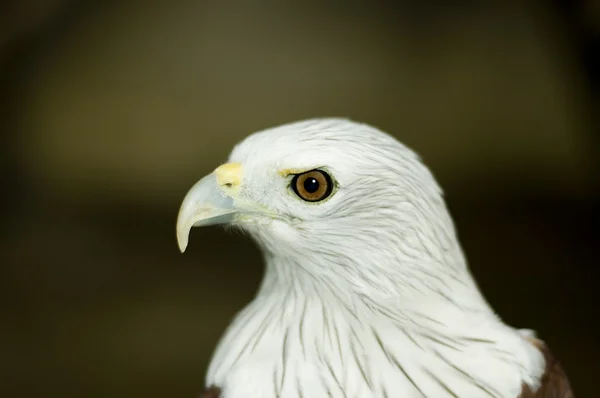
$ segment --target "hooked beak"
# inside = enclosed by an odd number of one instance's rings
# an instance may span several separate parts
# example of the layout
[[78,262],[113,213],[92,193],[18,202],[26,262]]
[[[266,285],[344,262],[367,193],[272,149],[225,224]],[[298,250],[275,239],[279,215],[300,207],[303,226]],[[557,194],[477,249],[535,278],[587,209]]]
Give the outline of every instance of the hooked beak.
[[204,226],[228,223],[232,221],[237,211],[236,200],[240,189],[242,177],[242,166],[238,163],[228,163],[219,167],[212,173],[198,181],[189,191],[184,199],[179,212],[176,227],[177,241],[182,254],[187,248],[191,228],[195,226]]

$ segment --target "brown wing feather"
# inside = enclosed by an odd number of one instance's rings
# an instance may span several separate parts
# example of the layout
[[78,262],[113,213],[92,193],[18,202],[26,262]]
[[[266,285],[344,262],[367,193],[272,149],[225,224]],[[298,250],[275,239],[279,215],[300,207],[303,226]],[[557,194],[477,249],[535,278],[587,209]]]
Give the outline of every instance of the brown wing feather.
[[217,387],[213,386],[204,390],[199,397],[200,398],[220,398],[221,392],[221,390]]
[[521,393],[518,398],[575,398],[567,377],[561,365],[552,354],[548,347],[542,341],[535,339],[531,339],[532,343],[543,353],[546,361],[546,368],[539,387],[536,391],[532,391],[528,386],[524,385]]

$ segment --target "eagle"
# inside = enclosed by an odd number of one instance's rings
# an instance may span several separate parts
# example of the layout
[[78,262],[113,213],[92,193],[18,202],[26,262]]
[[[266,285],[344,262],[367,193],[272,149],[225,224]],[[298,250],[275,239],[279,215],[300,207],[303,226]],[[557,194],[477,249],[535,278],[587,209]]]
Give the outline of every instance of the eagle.
[[253,133],[236,145],[226,162],[192,186],[182,202],[175,228],[180,251],[186,251],[191,227],[223,224],[244,230],[260,247],[265,263],[264,276],[255,298],[234,318],[217,346],[209,366],[202,398],[315,398],[319,397],[452,398],[573,398],[573,392],[563,369],[542,340],[530,329],[516,329],[504,323],[485,300],[470,272],[439,185],[417,154],[393,137],[372,126],[340,118],[320,118],[291,123]]

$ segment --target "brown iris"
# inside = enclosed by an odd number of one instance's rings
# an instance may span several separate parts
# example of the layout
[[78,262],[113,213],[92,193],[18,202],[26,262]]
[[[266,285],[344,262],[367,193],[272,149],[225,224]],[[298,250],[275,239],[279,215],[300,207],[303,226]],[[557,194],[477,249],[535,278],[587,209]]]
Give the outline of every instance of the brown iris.
[[312,170],[304,173],[295,175],[292,181],[291,186],[296,194],[305,201],[314,202],[320,201],[326,198],[331,194],[333,187],[331,178],[328,174],[321,170]]

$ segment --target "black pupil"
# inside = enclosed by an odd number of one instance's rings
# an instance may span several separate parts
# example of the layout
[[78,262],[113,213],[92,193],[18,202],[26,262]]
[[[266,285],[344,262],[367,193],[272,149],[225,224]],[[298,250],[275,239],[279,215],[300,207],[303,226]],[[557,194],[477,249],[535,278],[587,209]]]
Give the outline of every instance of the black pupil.
[[314,193],[318,191],[319,187],[319,182],[316,178],[312,177],[311,177],[304,179],[304,188],[306,192],[310,193]]

